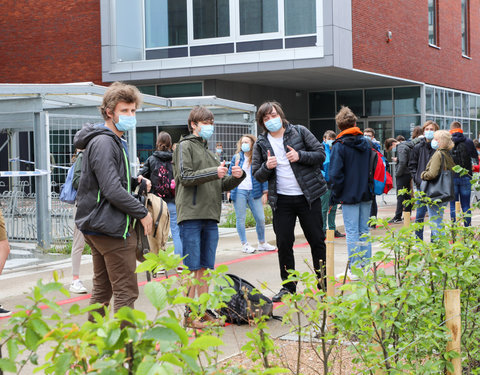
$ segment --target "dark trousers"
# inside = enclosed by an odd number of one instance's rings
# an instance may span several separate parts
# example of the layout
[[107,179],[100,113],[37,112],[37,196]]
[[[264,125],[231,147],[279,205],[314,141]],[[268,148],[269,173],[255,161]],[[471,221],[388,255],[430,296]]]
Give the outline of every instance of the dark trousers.
[[[133,308],[139,293],[137,281],[137,276],[135,272],[136,266],[136,256],[135,252],[137,239],[135,231],[130,230],[129,235],[126,239],[113,237],[102,235],[92,235],[84,234],[85,240],[91,248],[93,264],[93,287],[90,304],[99,303],[108,306],[113,294],[114,300],[114,312],[117,312],[121,307],[126,306]],[[98,312],[103,315],[103,310]],[[90,315],[89,320],[93,319]]]
[[411,189],[411,176],[408,174],[400,176],[396,176],[397,194],[397,205],[395,214],[394,219],[401,220],[403,211],[411,213],[412,207],[409,205],[404,205],[404,201],[411,199],[411,194],[402,194],[404,195],[399,194],[399,191],[406,188],[410,191]]
[[[321,275],[320,270],[320,261],[322,261],[322,267],[325,267],[326,255],[325,235],[323,231],[322,209],[321,200],[317,199],[310,206],[304,196],[294,196],[278,195],[277,206],[273,213],[273,226],[276,237],[281,278],[285,281],[288,277],[288,270],[295,270],[295,261],[293,247],[295,237],[294,232],[297,216],[311,250],[313,266],[317,273],[319,280]],[[292,282],[283,285],[292,292],[296,292],[296,284]]]
[[376,219],[378,212],[378,208],[376,200],[376,195],[374,195],[372,201],[370,213],[370,217],[375,217]]

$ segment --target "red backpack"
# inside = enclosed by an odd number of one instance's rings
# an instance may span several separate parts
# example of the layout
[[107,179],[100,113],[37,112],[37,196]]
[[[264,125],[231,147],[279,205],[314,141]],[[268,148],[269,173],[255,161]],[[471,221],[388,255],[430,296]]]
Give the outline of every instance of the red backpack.
[[370,166],[370,179],[373,191],[377,195],[386,194],[390,191],[393,186],[393,180],[391,175],[387,170],[385,157],[377,150],[373,147],[371,147]]

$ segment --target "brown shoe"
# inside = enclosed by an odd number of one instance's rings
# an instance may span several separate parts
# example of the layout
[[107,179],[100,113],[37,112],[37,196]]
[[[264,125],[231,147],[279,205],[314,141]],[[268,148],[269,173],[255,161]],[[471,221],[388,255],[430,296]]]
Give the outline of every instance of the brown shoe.
[[225,323],[223,319],[222,318],[218,318],[214,313],[208,310],[207,310],[205,314],[201,319],[210,326],[217,326],[224,327],[225,325]]
[[207,326],[206,322],[202,321],[202,319],[200,318],[194,318],[190,316],[186,316],[184,319],[184,327],[188,328],[199,329],[203,329]]
[[224,327],[225,323],[223,319],[215,317],[215,314],[208,310],[202,317],[194,318],[190,315],[184,317],[184,326],[187,327],[197,329],[203,329],[207,327],[217,326],[220,327]]

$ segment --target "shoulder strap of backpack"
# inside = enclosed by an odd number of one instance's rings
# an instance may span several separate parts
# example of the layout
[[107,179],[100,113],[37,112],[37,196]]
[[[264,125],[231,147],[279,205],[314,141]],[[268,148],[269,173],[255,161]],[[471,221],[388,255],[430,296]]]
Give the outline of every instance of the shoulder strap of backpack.
[[163,212],[164,201],[162,200],[161,200],[159,213],[156,219],[154,228],[153,233],[154,234],[155,234],[158,228],[159,223]]

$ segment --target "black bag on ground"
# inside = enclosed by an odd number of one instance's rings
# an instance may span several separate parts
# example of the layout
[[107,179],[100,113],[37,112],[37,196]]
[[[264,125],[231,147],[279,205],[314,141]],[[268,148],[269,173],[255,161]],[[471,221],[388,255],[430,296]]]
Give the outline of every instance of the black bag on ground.
[[[255,318],[264,315],[270,318],[273,317],[273,304],[272,300],[256,290],[254,286],[244,279],[232,274],[226,274],[233,281],[233,285],[229,285],[237,292],[232,297],[230,301],[226,303],[228,305],[222,308],[217,311],[219,315],[226,317],[226,323],[233,323],[238,325],[247,324]],[[255,292],[251,292],[255,289]]]
[[426,196],[434,200],[440,199],[442,203],[454,200],[455,195],[454,195],[453,172],[450,170],[444,169],[446,163],[444,159],[444,155],[442,155],[442,159],[440,172],[438,177],[433,180],[427,180],[429,181],[422,180],[420,187],[421,191],[425,192]]

